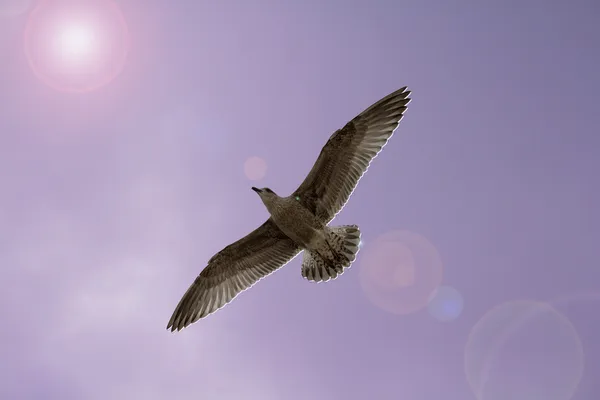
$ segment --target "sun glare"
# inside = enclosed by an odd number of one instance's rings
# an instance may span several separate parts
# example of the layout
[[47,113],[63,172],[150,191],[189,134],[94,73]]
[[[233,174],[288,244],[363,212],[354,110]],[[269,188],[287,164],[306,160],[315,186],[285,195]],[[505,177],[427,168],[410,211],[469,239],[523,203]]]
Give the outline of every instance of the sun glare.
[[94,52],[95,38],[96,33],[93,28],[84,24],[71,24],[63,27],[58,33],[57,44],[58,49],[65,58],[75,61],[79,59],[84,58]]
[[94,90],[111,82],[123,68],[128,48],[128,32],[121,13],[115,3],[110,0],[88,0],[84,2],[73,0],[44,0],[31,12],[27,25],[25,37],[25,49],[30,64],[36,76],[53,88],[72,92],[84,92]]

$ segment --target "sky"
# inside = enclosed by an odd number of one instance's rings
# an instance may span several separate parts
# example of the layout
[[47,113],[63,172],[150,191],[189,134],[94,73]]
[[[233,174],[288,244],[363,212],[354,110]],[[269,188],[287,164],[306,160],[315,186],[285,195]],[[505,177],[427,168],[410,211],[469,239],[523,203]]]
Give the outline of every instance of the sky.
[[[2,0],[0,8],[0,399],[125,399],[296,400],[363,399],[450,400],[595,400],[600,398],[600,249],[599,121],[600,5],[592,0],[458,1],[236,1],[86,0],[83,12],[73,0]],[[268,186],[283,196],[292,192],[307,174],[330,134],[374,102],[405,84],[414,94],[403,121],[333,224],[358,224],[364,242],[354,266],[333,282],[313,284],[300,276],[300,257],[244,293],[225,308],[176,334],[164,329],[178,301],[212,255],[257,227],[269,214],[250,186]]]

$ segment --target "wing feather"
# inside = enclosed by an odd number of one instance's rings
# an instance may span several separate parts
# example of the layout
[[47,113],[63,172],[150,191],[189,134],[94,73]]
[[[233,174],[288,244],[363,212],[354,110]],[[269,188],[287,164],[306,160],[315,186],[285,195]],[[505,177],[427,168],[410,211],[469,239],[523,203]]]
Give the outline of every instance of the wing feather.
[[310,210],[324,223],[329,223],[344,206],[372,161],[382,149],[391,137],[398,126],[410,101],[410,91],[403,87],[375,103],[334,133],[323,148],[316,162],[304,181],[292,195],[298,198],[301,203]]
[[208,264],[195,280],[183,296],[171,317],[167,326],[171,331],[180,330],[216,311],[232,301],[238,294],[254,285],[258,281],[285,265],[302,250],[276,226],[272,219],[268,219],[264,224],[243,238],[225,248],[210,259]]

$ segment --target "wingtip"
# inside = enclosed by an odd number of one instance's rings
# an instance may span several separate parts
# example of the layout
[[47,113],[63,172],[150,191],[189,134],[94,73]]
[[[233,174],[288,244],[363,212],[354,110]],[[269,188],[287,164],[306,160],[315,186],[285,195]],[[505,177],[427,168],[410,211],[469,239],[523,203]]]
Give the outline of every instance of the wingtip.
[[165,330],[172,332],[172,333],[179,332],[191,324],[189,323],[181,323],[181,321],[177,321],[173,319],[171,319],[167,325]]
[[178,331],[180,330],[179,326],[178,328],[172,319],[171,319],[167,325],[166,328],[166,330],[172,332]]
[[405,103],[404,106],[408,105],[412,100],[413,99],[409,96],[412,94],[412,91],[407,88],[409,87],[405,86],[404,86],[396,92],[395,93],[400,96],[397,97],[404,99]]
[[404,97],[408,96],[412,92],[409,88],[408,90],[408,86],[404,86],[391,93],[391,95],[404,95]]

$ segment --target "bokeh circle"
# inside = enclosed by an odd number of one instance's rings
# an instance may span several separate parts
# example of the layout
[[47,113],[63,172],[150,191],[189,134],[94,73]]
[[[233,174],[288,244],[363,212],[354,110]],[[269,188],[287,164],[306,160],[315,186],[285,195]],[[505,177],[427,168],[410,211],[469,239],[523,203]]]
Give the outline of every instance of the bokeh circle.
[[359,274],[361,285],[368,299],[376,306],[391,313],[400,315],[413,313],[426,307],[433,294],[442,282],[443,272],[442,261],[435,247],[423,236],[407,231],[391,231],[370,242],[361,253],[359,260],[360,269]]
[[104,86],[114,80],[123,69],[129,49],[129,35],[126,23],[118,5],[111,0],[41,0],[30,13],[25,30],[25,52],[30,66],[35,75],[46,84],[55,89],[68,92],[89,92]]
[[584,356],[582,344],[578,334],[571,322],[549,304],[535,301],[512,301],[496,307],[485,314],[472,329],[465,348],[465,372],[469,383],[478,400],[530,400],[534,399],[553,400],[570,400],[576,390],[583,374]]
[[462,312],[464,305],[464,300],[462,294],[455,288],[448,286],[442,286],[436,289],[427,306],[429,314],[438,321],[445,322],[451,321],[459,317]]
[[263,179],[266,174],[267,170],[267,164],[265,160],[259,157],[254,156],[247,159],[244,164],[244,172],[246,176],[249,180],[256,181]]

